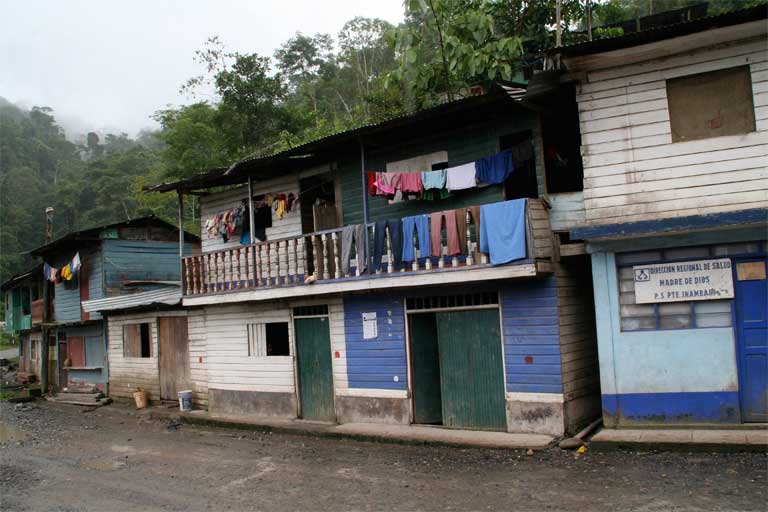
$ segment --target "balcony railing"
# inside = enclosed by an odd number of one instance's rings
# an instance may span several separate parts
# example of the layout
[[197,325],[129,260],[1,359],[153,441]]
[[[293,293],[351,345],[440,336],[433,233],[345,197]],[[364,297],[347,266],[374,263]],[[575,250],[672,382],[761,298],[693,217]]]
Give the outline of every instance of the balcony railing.
[[[413,245],[416,259],[401,268],[395,268],[391,242],[388,233],[380,270],[363,269],[356,261],[356,256],[352,257],[348,266],[342,265],[341,228],[267,241],[183,258],[184,296],[193,296],[225,292],[303,285],[312,282],[330,282],[373,274],[397,274],[453,268],[476,268],[488,266],[487,255],[478,252],[478,229],[467,209],[465,256],[445,256],[447,251],[443,240],[441,255],[421,258],[415,240],[402,240]],[[553,241],[546,208],[539,199],[529,199],[526,211],[526,260],[547,259],[552,257]],[[368,225],[369,251],[368,266],[372,260],[375,231],[374,224]],[[347,275],[342,270],[345,266],[350,269]]]

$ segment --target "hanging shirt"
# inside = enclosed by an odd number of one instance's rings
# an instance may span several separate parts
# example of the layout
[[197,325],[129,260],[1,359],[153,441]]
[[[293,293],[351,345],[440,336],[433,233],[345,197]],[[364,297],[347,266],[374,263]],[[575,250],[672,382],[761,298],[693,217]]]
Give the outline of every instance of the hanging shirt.
[[480,251],[490,255],[491,264],[498,265],[526,257],[526,244],[525,215],[526,199],[512,200],[484,205],[480,206]]
[[446,188],[451,191],[468,189],[476,187],[476,175],[475,162],[470,163],[446,169]]
[[378,195],[394,195],[400,185],[401,175],[400,173],[391,173],[377,172],[375,186],[376,184]]
[[511,150],[505,150],[495,155],[479,159],[475,163],[476,177],[478,181],[490,184],[498,184],[503,183],[514,170],[513,158]]
[[376,178],[376,172],[366,172],[366,182],[368,191],[370,196],[372,197],[377,195]]
[[404,193],[413,193],[420,194],[423,190],[422,180],[421,173],[401,173],[400,184],[399,189]]
[[70,264],[71,271],[73,274],[78,272],[77,271],[80,269],[81,265],[81,261],[79,253],[80,252],[76,253],[72,260]]
[[424,190],[435,189],[444,189],[446,182],[446,171],[444,168],[443,170],[429,171],[421,173],[422,184]]

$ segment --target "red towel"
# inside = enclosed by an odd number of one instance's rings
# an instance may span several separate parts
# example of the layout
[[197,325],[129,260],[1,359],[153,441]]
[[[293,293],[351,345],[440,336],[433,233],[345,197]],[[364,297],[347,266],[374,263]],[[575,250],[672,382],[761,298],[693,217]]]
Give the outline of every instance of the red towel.
[[404,193],[418,193],[420,194],[423,190],[423,186],[420,171],[415,173],[402,173],[399,188]]

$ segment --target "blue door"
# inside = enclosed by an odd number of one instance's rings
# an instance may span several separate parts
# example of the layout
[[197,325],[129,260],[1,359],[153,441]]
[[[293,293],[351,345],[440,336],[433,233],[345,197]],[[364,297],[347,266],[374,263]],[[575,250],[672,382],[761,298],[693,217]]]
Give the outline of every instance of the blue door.
[[768,288],[766,278],[766,258],[759,259],[736,261],[735,284],[736,328],[739,362],[739,383],[742,418],[745,422],[768,422]]

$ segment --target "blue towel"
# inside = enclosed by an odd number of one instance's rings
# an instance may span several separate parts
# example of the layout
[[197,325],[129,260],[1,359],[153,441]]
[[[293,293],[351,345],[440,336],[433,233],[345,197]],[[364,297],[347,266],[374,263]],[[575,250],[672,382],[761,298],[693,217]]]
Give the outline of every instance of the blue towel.
[[526,242],[525,215],[526,199],[518,199],[485,205],[481,205],[480,216],[480,252],[489,253],[491,265],[500,265],[515,260],[525,258],[526,254]]
[[475,163],[476,179],[487,184],[496,184],[503,183],[514,170],[513,156],[511,150],[505,150],[495,155],[479,159]]

